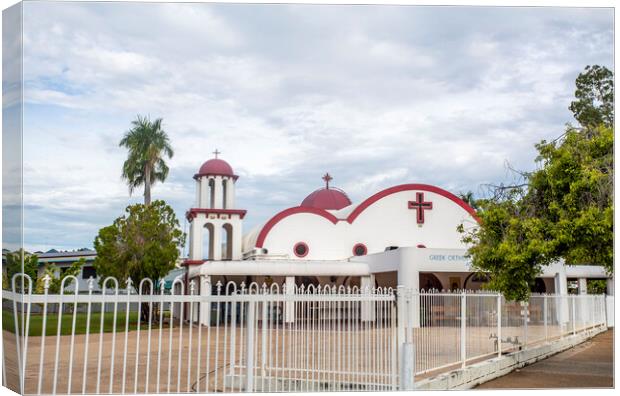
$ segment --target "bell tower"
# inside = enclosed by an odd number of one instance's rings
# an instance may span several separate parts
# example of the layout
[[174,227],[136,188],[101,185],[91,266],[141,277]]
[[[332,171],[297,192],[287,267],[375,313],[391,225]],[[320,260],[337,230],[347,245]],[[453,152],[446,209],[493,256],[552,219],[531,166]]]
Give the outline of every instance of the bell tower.
[[197,264],[205,261],[234,260],[240,260],[242,256],[242,223],[247,210],[235,209],[235,186],[238,176],[234,174],[232,167],[225,161],[219,158],[220,151],[214,150],[214,158],[205,162],[194,176],[196,183],[196,197],[195,206],[188,211],[186,215],[190,223],[189,244],[189,264]]

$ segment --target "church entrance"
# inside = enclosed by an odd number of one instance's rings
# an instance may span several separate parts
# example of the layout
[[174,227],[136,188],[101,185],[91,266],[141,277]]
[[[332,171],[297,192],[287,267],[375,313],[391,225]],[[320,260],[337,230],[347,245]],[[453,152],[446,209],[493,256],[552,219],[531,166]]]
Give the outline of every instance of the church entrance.
[[420,273],[419,277],[419,282],[420,288],[426,291],[433,290],[441,291],[444,287],[438,278],[432,273]]
[[313,276],[296,276],[295,279],[295,283],[298,288],[302,286],[303,285],[305,290],[306,289],[311,285],[315,287],[319,286],[319,281],[317,277]]

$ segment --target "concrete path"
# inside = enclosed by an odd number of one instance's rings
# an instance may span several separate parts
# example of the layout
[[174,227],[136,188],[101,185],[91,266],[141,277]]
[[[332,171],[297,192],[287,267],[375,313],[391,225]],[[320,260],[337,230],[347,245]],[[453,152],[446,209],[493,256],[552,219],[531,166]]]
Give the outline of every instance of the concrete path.
[[579,345],[551,357],[518,370],[499,378],[480,385],[475,389],[503,389],[507,388],[518,389],[549,388],[613,388],[613,328]]

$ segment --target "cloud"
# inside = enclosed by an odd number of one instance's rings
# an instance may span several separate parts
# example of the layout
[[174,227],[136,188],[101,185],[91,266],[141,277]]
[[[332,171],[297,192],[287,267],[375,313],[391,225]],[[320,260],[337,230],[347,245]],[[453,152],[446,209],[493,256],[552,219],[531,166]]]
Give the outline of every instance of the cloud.
[[415,182],[434,184],[455,192],[478,189],[481,184],[505,180],[506,160],[519,169],[532,169],[536,142],[559,135],[572,116],[567,108],[573,94],[575,76],[588,64],[613,65],[613,12],[605,9],[271,5],[225,4],[47,3],[36,2],[24,4],[25,101],[24,178],[25,185],[27,244],[52,247],[89,246],[99,228],[110,223],[129,203],[141,200],[140,190],[130,199],[119,173],[126,154],[117,144],[137,113],[162,118],[175,150],[168,182],[155,186],[154,197],[169,200],[180,219],[195,199],[193,174],[217,147],[239,176],[237,205],[248,210],[245,229],[264,222],[277,211],[298,204],[308,193],[322,186],[321,175],[328,170],[335,178],[334,185],[344,188],[354,201],[360,201],[378,190],[396,184]]

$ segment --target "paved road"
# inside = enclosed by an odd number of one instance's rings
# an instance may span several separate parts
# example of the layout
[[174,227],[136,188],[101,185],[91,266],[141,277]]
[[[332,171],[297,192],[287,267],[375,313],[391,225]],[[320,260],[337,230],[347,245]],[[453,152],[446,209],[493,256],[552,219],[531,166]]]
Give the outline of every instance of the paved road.
[[504,388],[521,389],[544,388],[608,388],[613,387],[613,329],[596,336],[588,341],[551,357],[518,370],[499,378],[480,385],[476,389],[499,389]]

